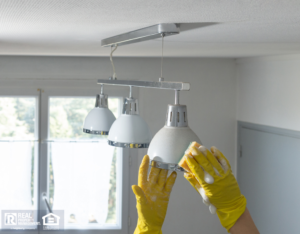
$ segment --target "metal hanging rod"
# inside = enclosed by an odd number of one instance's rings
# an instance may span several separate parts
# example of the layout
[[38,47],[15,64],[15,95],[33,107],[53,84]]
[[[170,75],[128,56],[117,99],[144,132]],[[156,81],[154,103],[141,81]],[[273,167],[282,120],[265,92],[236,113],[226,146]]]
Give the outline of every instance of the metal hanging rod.
[[165,89],[170,90],[174,90],[189,91],[190,89],[190,83],[181,82],[163,81],[144,81],[124,80],[110,80],[98,79],[98,84],[114,85],[121,86],[129,86],[146,88]]
[[[104,39],[100,42],[102,47],[106,47],[110,46],[111,47],[129,44],[160,38],[163,40],[164,37],[172,35],[179,34],[180,32],[179,24],[171,23],[163,23],[140,29],[122,34],[112,37]],[[101,79],[98,80],[98,84],[103,85],[103,84],[108,85],[127,86],[132,87],[153,88],[158,89],[177,90],[186,91],[190,90],[190,83],[179,82],[167,81],[163,81],[163,78],[161,76],[160,81],[147,81],[125,80],[121,80],[111,79],[107,80]],[[179,99],[178,91],[177,94],[177,99]],[[162,49],[163,52],[163,46]]]
[[101,40],[101,46],[103,47],[114,46],[117,44],[118,46],[135,43],[143,41],[161,38],[162,34],[165,36],[163,37],[168,36],[175,35],[180,33],[180,29],[178,24],[172,23],[161,23],[163,24],[159,24],[144,28],[129,32],[115,36]]

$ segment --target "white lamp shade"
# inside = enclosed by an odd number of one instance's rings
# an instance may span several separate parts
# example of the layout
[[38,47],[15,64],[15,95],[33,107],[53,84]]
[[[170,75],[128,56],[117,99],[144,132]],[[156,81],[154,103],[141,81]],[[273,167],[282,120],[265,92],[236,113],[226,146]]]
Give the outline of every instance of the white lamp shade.
[[148,150],[148,154],[151,160],[160,161],[164,163],[176,164],[180,161],[184,154],[190,143],[194,141],[201,143],[197,135],[188,127],[171,127],[165,126],[158,131],[154,137],[151,142]]
[[90,111],[85,120],[84,123],[83,131],[87,133],[93,134],[108,135],[108,133],[113,123],[116,119],[112,112],[107,108],[103,107],[96,107]]
[[[122,114],[113,124],[110,130],[108,138],[109,144],[120,147],[139,148],[146,148],[140,145],[146,145],[147,148],[151,139],[148,126],[146,122],[138,115],[132,115]],[[130,144],[136,144],[141,146],[130,146]]]

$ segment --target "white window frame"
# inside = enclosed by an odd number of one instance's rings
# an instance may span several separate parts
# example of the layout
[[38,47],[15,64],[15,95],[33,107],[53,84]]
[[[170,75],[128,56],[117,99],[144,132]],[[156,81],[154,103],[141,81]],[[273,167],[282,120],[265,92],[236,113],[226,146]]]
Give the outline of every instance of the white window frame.
[[[49,123],[48,119],[49,115],[49,101],[51,97],[91,97],[96,99],[96,95],[100,92],[100,86],[99,89],[94,90],[73,88],[69,89],[63,88],[49,88],[42,90],[41,97],[41,125],[40,132],[41,140],[40,155],[44,155],[40,159],[40,164],[39,168],[41,169],[39,177],[40,181],[39,188],[40,186],[40,199],[39,199],[41,214],[39,215],[43,216],[43,211],[47,211],[47,208],[45,202],[42,197],[42,194],[45,193],[48,195],[48,178],[49,174],[48,169],[48,150],[47,152],[48,145],[47,140],[49,135],[48,132],[48,127]],[[127,225],[128,221],[128,217],[129,183],[129,169],[128,167],[129,163],[128,150],[119,149],[122,153],[123,157],[122,164],[122,190],[121,221],[121,229],[111,229],[113,228],[105,229],[66,229],[61,232],[59,231],[53,231],[45,230],[47,231],[40,230],[40,233],[57,234],[63,233],[66,234],[80,233],[84,230],[85,233],[92,234],[100,233],[107,234],[113,234],[126,233],[128,229]],[[120,97],[119,115],[121,112],[122,105],[121,96],[119,92],[109,92],[109,97]]]
[[[30,87],[28,87],[28,81],[22,80],[16,85],[9,85],[9,87],[2,86],[0,89],[0,96],[36,96],[38,105],[37,110],[39,114],[38,119],[39,126],[38,131],[39,142],[38,147],[39,152],[38,157],[38,186],[37,198],[40,222],[42,221],[41,217],[45,214],[41,212],[48,210],[42,195],[46,192],[48,196],[48,154],[47,150],[49,103],[49,97],[77,97],[75,96],[91,97],[95,98],[100,91],[100,88],[97,84],[95,79],[95,86],[86,85],[87,87],[80,85],[74,85],[74,81],[46,81],[38,82]],[[131,191],[131,184],[136,184],[136,180],[130,183],[130,180],[135,180],[137,173],[137,160],[131,160],[131,158],[137,157],[139,150],[119,149],[123,152],[122,167],[122,174],[118,176],[122,176],[122,184],[121,225],[121,229],[66,229],[62,231],[43,231],[40,227],[38,231],[23,230],[22,233],[30,233],[67,234],[82,233],[83,231],[88,234],[126,234],[133,231],[136,218],[135,199]],[[104,93],[108,94],[111,97],[127,97],[129,90],[123,87],[117,87],[105,86]],[[0,233],[20,233],[20,230],[0,230]],[[122,102],[118,112],[122,112]],[[130,168],[130,164],[135,166]]]

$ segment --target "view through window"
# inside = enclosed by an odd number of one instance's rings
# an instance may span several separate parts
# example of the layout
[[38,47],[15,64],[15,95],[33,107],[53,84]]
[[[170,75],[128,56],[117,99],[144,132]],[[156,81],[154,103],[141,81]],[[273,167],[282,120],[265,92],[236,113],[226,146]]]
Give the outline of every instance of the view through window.
[[[40,157],[48,157],[48,163],[40,166],[42,171],[48,168],[48,180],[39,182],[48,184],[49,205],[54,210],[64,210],[65,229],[121,229],[122,164],[122,150],[107,145],[107,136],[94,135],[83,133],[82,128],[84,119],[95,104],[95,97],[77,97],[49,97],[47,154]],[[0,204],[1,210],[38,210],[38,196],[39,168],[39,150],[38,129],[39,123],[38,96],[0,96],[0,187]],[[109,108],[117,118],[120,110],[120,98],[109,98]]]
[[0,162],[0,204],[1,210],[37,210],[37,185],[38,181],[37,174],[37,149],[37,98],[33,97],[0,97]]
[[[64,210],[65,217],[65,228],[100,228],[119,225],[120,221],[117,214],[120,209],[119,198],[121,192],[118,188],[121,182],[117,177],[118,167],[121,167],[120,160],[118,156],[119,151],[107,144],[107,136],[95,135],[83,133],[82,128],[83,122],[89,111],[95,106],[95,98],[86,97],[49,97],[49,141],[48,145],[49,159],[49,198],[50,206],[55,210]],[[112,97],[109,101],[109,107],[116,117],[118,116],[119,99]]]

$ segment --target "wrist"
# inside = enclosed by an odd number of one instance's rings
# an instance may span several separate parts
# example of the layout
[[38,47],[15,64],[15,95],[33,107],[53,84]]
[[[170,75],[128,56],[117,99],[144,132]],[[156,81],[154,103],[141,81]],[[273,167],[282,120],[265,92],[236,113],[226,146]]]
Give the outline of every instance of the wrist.
[[245,212],[241,215],[237,221],[232,227],[230,230],[230,233],[235,234],[241,234],[239,233],[248,234],[259,234],[259,232],[252,218],[248,209],[246,208]]
[[148,224],[142,220],[138,219],[137,226],[134,232],[134,234],[162,234],[161,228],[160,226],[156,226],[154,225]]
[[230,228],[234,226],[234,225],[243,213],[245,212],[247,203],[246,198],[242,195],[240,199],[232,206],[225,208],[221,209],[217,209],[217,214],[221,223],[224,228],[229,232]]

